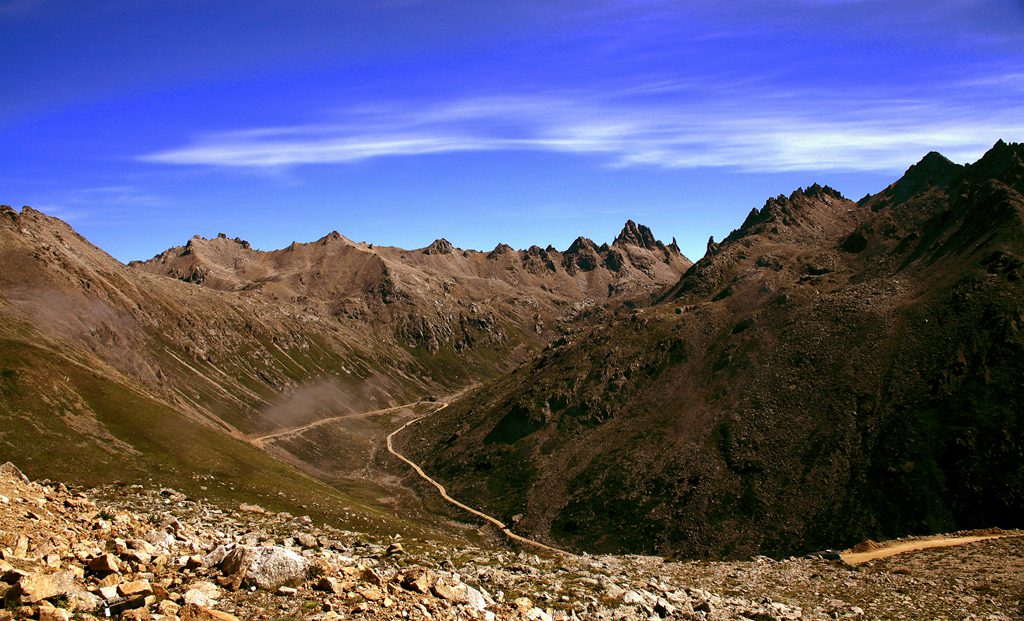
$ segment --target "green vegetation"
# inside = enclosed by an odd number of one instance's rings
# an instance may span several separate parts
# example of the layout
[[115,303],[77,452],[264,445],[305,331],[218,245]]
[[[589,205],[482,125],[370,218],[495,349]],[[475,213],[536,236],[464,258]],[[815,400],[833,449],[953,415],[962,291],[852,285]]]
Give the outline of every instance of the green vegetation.
[[32,478],[52,478],[87,485],[152,481],[176,488],[192,496],[232,505],[242,502],[256,503],[271,510],[307,514],[319,521],[374,534],[402,532],[424,536],[437,536],[423,526],[398,519],[390,507],[377,503],[371,493],[357,500],[354,494],[344,494],[274,459],[260,450],[213,427],[197,422],[134,387],[104,379],[89,367],[35,345],[0,338],[0,366],[17,370],[24,389],[0,402],[0,414],[4,422],[0,440],[5,458],[15,462]]

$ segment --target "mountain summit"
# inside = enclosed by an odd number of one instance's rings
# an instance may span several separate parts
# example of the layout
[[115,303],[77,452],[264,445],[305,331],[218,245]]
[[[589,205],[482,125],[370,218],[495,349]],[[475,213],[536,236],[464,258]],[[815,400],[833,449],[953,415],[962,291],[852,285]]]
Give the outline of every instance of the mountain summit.
[[633,245],[650,250],[659,249],[663,249],[666,247],[660,241],[656,240],[650,228],[643,225],[639,225],[631,220],[627,220],[622,230],[614,240],[613,245]]

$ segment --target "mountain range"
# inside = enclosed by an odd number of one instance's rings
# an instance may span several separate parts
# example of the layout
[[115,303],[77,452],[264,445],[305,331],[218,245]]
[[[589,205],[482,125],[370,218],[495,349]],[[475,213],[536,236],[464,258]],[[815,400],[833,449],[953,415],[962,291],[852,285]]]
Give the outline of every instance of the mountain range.
[[[338,232],[268,253],[227,235],[193,238],[150,259],[124,265],[89,243],[64,222],[29,208],[0,210],[0,450],[29,474],[86,483],[155,479],[201,495],[214,493],[282,508],[299,507],[326,519],[395,524],[395,488],[417,488],[406,471],[379,454],[383,427],[451,392],[460,395],[397,439],[399,446],[459,497],[542,541],[577,550],[710,557],[782,555],[888,536],[990,526],[1019,527],[1024,510],[1024,283],[1024,145],[999,142],[977,162],[963,167],[931,152],[888,188],[855,202],[819,184],[770,199],[695,264],[632,220],[610,245],[579,238],[568,248],[461,250],[442,238],[414,251],[351,241]],[[390,412],[373,427],[350,426],[331,435],[335,419],[356,420],[362,412]],[[422,492],[419,509],[411,515],[443,513]],[[269,446],[258,440],[294,431],[295,438]],[[417,528],[443,530],[445,522],[427,520]]]

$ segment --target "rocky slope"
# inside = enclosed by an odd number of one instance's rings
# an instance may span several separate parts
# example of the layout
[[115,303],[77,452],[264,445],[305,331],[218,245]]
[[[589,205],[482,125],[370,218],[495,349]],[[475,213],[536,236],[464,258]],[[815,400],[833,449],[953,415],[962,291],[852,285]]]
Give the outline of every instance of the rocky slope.
[[886,618],[901,619],[967,618],[1020,619],[1024,576],[1017,559],[1024,550],[1022,532],[962,547],[906,554],[856,567],[816,559],[790,559],[779,563],[763,557],[739,563],[668,563],[655,557],[567,556],[541,557],[506,550],[442,544],[394,534],[386,539],[321,525],[305,516],[269,512],[255,504],[216,505],[165,487],[126,485],[87,489],[47,481],[31,482],[9,463],[0,466],[0,594],[5,603],[0,620],[32,618],[41,621],[100,618],[190,620],[275,619],[497,619],[549,621],[553,619],[748,619],[765,620]]
[[610,246],[579,237],[564,253],[550,247],[517,251],[502,243],[490,252],[460,250],[442,238],[423,249],[412,250],[355,243],[336,232],[310,244],[295,243],[282,250],[267,252],[253,250],[246,241],[220,236],[212,240],[195,237],[184,246],[169,249],[150,260],[131,264],[138,271],[166,275],[221,291],[254,292],[269,300],[299,301],[313,315],[363,324],[379,334],[391,331],[399,343],[436,352],[444,348],[460,351],[483,347],[501,350],[529,338],[523,334],[540,335],[581,308],[633,296],[643,297],[676,279],[692,263],[681,254],[675,242],[667,246],[656,239],[648,228],[628,220],[622,232]]
[[745,557],[758,553],[782,555],[865,539],[988,526],[1020,527],[1024,509],[1024,333],[1024,145],[999,143],[977,163],[962,167],[931,153],[885,191],[854,204],[829,187],[812,186],[768,201],[694,265],[649,308],[619,308],[612,318],[557,340],[538,357],[424,422],[419,437],[407,436],[402,447],[455,494],[536,538],[588,551],[649,552],[687,556]]

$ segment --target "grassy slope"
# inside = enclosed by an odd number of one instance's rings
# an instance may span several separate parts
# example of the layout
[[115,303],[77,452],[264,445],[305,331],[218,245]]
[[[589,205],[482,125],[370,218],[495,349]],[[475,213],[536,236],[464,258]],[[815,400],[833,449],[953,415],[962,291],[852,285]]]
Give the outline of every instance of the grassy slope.
[[8,337],[0,339],[0,414],[4,420],[0,434],[0,458],[18,463],[30,477],[48,477],[85,485],[149,480],[222,503],[255,502],[269,509],[305,514],[340,527],[381,535],[398,532],[424,536],[424,528],[403,521],[377,502],[372,490],[362,490],[354,483],[343,491],[328,486],[271,457],[243,441],[193,420],[129,385],[102,377],[86,364],[22,340]]

